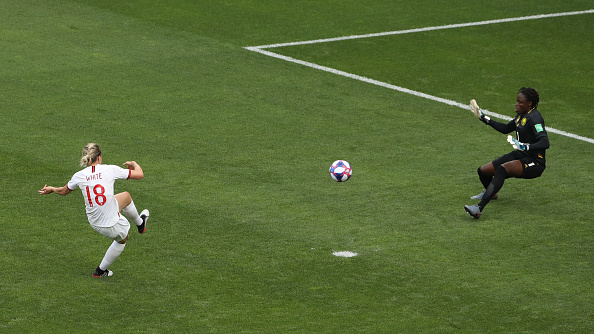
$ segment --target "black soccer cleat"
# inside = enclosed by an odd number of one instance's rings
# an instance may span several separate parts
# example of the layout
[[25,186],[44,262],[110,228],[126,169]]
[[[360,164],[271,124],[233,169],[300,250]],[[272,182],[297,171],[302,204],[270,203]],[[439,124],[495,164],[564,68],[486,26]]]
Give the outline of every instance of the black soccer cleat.
[[113,272],[109,270],[101,270],[98,266],[94,272],[93,272],[92,276],[95,277],[109,277],[113,275]]
[[464,208],[467,213],[471,216],[476,219],[479,219],[482,213],[482,212],[479,206],[477,205],[469,205],[471,206],[465,205]]
[[146,229],[146,224],[150,216],[149,211],[146,209],[141,212],[140,217],[143,221],[143,223],[139,226],[138,227],[138,232],[142,234],[145,233]]

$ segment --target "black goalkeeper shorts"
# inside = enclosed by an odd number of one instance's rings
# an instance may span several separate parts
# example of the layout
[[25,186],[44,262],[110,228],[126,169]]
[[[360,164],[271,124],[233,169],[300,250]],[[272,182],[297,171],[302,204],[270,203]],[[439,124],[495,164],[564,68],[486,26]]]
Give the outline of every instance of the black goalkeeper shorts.
[[502,156],[492,161],[495,171],[500,166],[505,163],[511,161],[518,160],[522,163],[523,167],[522,179],[532,179],[541,176],[545,169],[545,165],[538,162],[527,153],[527,152],[516,150]]

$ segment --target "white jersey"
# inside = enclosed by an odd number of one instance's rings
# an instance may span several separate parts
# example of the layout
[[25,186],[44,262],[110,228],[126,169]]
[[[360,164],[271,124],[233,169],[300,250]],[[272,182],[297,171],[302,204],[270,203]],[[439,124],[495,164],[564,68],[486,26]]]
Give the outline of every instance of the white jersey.
[[122,168],[115,165],[97,165],[90,166],[74,174],[70,181],[68,182],[67,187],[72,191],[78,186],[82,191],[85,203],[88,220],[93,227],[110,227],[117,223],[120,216],[118,203],[114,197],[114,184],[116,179],[129,179],[132,170]]

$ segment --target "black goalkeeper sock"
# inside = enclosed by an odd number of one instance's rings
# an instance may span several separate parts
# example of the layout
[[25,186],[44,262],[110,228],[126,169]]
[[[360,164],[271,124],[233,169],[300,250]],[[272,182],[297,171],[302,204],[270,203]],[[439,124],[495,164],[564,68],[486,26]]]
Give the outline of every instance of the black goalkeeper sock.
[[482,199],[478,205],[481,210],[486,206],[495,194],[497,194],[502,187],[506,178],[507,178],[508,174],[504,167],[500,166],[496,171],[495,175],[490,183],[486,188],[486,190],[483,195]]
[[479,178],[485,189],[487,189],[487,188],[492,181],[493,179],[493,177],[491,176],[485,175],[482,171],[480,166],[477,171]]

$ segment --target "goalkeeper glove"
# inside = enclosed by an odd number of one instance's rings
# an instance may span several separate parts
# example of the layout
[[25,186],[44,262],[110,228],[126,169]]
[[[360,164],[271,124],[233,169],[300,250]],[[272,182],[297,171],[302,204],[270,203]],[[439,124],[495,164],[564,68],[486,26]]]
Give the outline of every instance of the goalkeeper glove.
[[483,113],[477,103],[475,99],[471,99],[473,100],[470,100],[470,109],[477,118],[486,124],[489,124],[490,118]]
[[513,147],[514,149],[519,150],[525,151],[529,150],[529,144],[522,143],[517,140],[517,139],[510,135],[508,135],[507,140]]

